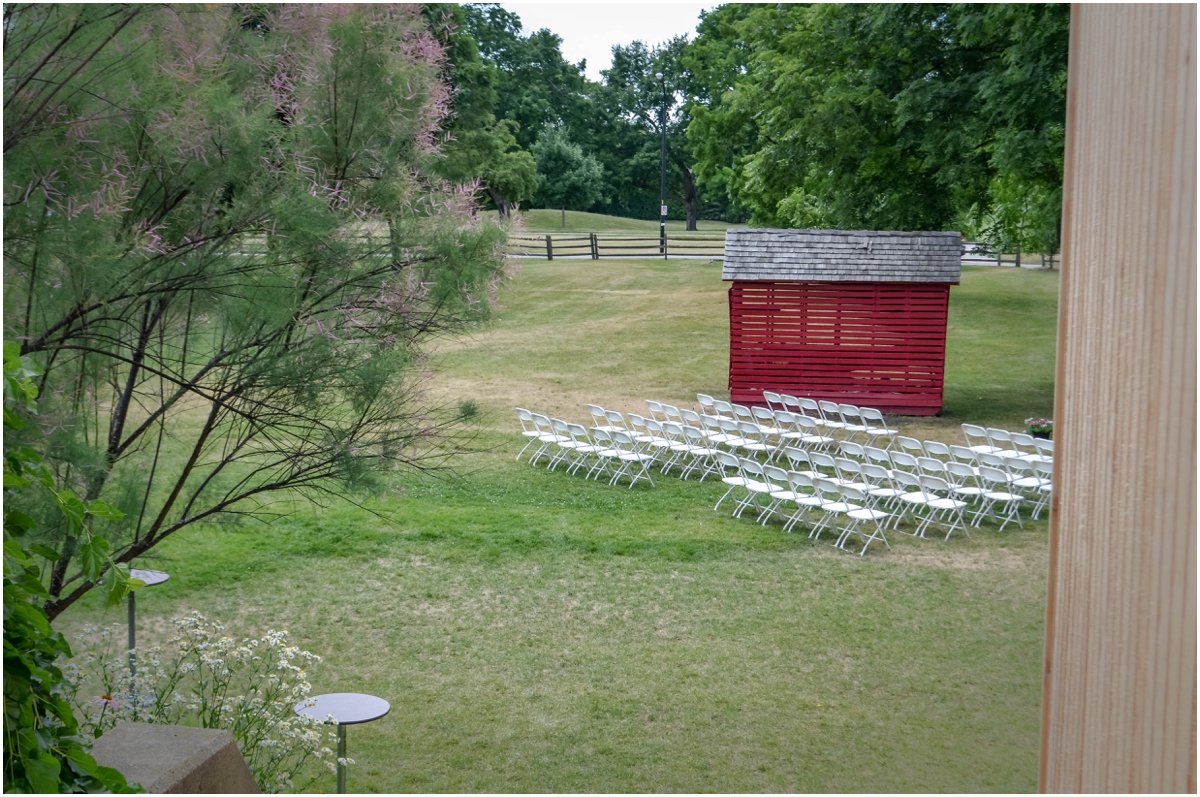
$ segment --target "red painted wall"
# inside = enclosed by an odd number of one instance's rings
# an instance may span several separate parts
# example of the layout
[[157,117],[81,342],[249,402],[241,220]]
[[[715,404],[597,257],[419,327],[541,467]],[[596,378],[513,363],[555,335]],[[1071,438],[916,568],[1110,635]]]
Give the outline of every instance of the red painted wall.
[[885,412],[909,415],[935,415],[942,409],[949,284],[909,283],[763,282],[732,282],[729,293],[731,342],[729,387],[732,402],[761,405],[763,390],[879,408]]

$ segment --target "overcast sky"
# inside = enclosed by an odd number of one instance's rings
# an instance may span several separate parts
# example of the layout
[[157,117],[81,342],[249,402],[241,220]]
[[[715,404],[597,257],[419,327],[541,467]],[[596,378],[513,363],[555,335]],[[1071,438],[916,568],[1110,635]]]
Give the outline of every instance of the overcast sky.
[[674,3],[666,2],[614,3],[593,1],[548,3],[500,2],[501,7],[517,14],[521,19],[525,36],[541,28],[547,28],[562,38],[561,52],[566,60],[572,63],[587,59],[586,75],[592,80],[601,81],[600,71],[611,66],[611,47],[617,44],[626,45],[638,39],[652,47],[684,33],[692,38],[701,10],[714,8],[720,3]]

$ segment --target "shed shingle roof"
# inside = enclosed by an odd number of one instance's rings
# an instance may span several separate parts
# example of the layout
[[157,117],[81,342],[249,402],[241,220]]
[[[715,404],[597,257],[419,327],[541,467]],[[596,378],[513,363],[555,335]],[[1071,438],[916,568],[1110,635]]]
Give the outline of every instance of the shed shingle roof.
[[735,228],[726,232],[723,280],[745,281],[907,282],[959,283],[962,248],[960,234],[956,232],[914,232],[766,229]]

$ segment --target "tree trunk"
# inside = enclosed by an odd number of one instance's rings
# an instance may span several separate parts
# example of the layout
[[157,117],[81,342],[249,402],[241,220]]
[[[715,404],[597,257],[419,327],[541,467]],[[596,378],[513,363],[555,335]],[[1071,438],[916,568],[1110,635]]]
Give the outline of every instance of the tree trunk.
[[694,177],[689,167],[684,164],[680,164],[680,168],[683,190],[683,197],[686,215],[686,231],[697,231],[698,211],[698,196]]
[[510,218],[512,209],[512,203],[504,195],[489,187],[487,191],[497,210],[500,219],[506,219]]
[[565,206],[561,209],[562,215],[561,226],[564,230],[566,226]]

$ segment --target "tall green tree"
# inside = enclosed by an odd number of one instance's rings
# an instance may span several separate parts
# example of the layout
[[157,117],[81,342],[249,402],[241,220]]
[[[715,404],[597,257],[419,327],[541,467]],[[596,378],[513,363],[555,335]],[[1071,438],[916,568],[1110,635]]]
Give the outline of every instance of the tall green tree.
[[597,160],[583,152],[582,148],[571,140],[568,131],[561,127],[546,127],[532,148],[538,165],[539,183],[537,198],[546,207],[558,207],[563,211],[562,223],[565,228],[565,209],[586,209],[602,199],[604,187],[603,169]]
[[561,55],[561,37],[544,28],[525,34],[519,16],[494,4],[465,5],[465,29],[477,43],[483,59],[497,68],[497,118],[517,123],[516,137],[519,148],[530,150],[546,125],[577,127],[586,119],[584,64],[571,64]]
[[424,7],[426,13],[436,24],[447,51],[445,70],[447,79],[453,87],[452,114],[445,129],[446,139],[441,149],[442,157],[437,167],[439,173],[451,180],[462,183],[477,182],[490,199],[502,218],[508,217],[512,209],[532,197],[537,185],[536,164],[532,155],[517,143],[518,122],[508,119],[497,119],[499,68],[481,56],[478,46],[466,29],[467,12],[462,6],[451,4],[431,4]]
[[[451,94],[441,78],[445,51],[415,6],[117,6],[49,4],[5,7],[4,39],[5,330],[39,369],[40,422],[4,443],[42,448],[57,480],[87,504],[102,498],[125,515],[87,519],[89,539],[104,539],[115,562],[128,563],[181,529],[218,518],[272,517],[275,496],[337,497],[382,483],[405,468],[434,468],[453,446],[456,415],[420,401],[422,343],[487,316],[490,291],[502,276],[501,231],[476,219],[469,192],[449,190],[430,170]],[[21,509],[45,521],[44,550],[52,550],[46,609],[51,619],[88,592],[98,579],[76,536],[66,532],[50,507],[32,505]]]
[[725,188],[732,200],[750,209],[754,223],[773,225],[936,229],[959,223],[972,232],[992,220],[995,236],[1031,241],[1056,226],[1061,178],[1061,132],[1065,101],[1067,6],[890,5],[775,5],[718,9],[703,20],[697,38],[685,56],[709,104],[695,108],[689,134],[701,182]]
[[642,190],[659,188],[660,163],[662,159],[661,139],[665,131],[667,167],[672,175],[668,185],[668,196],[678,198],[684,210],[687,230],[695,230],[700,213],[700,196],[692,169],[692,157],[685,138],[691,104],[688,100],[692,93],[690,74],[680,59],[688,43],[685,37],[678,37],[652,49],[640,40],[626,46],[613,46],[611,67],[603,72],[606,88],[611,92],[617,112],[641,132],[641,143],[633,157],[628,162],[633,184]]

